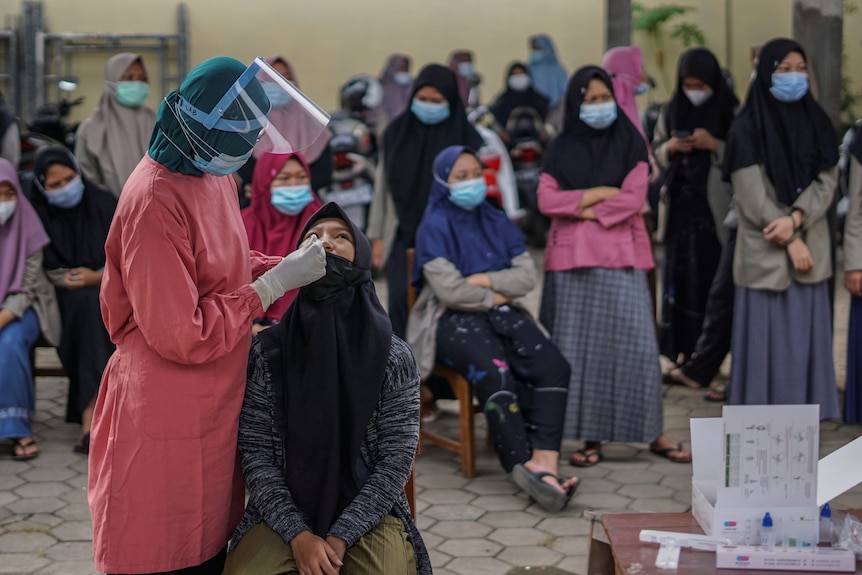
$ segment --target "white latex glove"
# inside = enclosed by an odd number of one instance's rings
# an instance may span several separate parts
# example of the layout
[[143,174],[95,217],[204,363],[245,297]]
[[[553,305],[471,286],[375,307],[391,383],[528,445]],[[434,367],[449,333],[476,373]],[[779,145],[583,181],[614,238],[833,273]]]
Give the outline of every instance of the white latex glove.
[[251,284],[259,296],[264,310],[288,291],[307,285],[323,277],[326,272],[326,253],[321,242],[316,235],[312,235],[295,251],[285,257],[277,265],[266,272]]

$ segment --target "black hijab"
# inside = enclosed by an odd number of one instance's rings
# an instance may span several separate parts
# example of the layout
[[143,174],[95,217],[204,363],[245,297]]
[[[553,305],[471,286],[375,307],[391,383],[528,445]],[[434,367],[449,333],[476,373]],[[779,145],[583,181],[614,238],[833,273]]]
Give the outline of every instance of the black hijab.
[[546,119],[549,103],[549,99],[535,90],[532,84],[524,91],[515,91],[508,86],[508,80],[515,68],[520,67],[524,69],[524,73],[529,75],[529,68],[527,64],[515,61],[509,66],[505,76],[506,84],[504,92],[500,95],[490,109],[498,123],[505,127],[511,113],[517,107],[530,107],[538,113],[542,120]]
[[[694,48],[684,53],[680,58],[676,90],[668,104],[665,117],[666,131],[670,135],[677,130],[693,131],[697,128],[706,129],[713,137],[725,141],[739,101],[727,84],[716,57],[706,48]],[[675,180],[675,175],[680,174],[680,167],[687,181],[699,186],[705,187],[711,165],[711,152],[704,150],[695,150],[687,154],[679,154],[675,155],[670,179]],[[696,77],[708,85],[713,92],[709,100],[696,108],[683,92],[683,80],[687,77]]]
[[753,165],[763,164],[776,193],[778,201],[789,206],[820,172],[837,164],[838,159],[837,136],[827,114],[808,91],[798,102],[780,102],[770,92],[771,76],[783,59],[791,52],[799,52],[805,58],[803,48],[791,39],[774,39],[763,46],[759,54],[756,78],[752,81],[742,110],[732,126],[725,151],[724,176],[729,181],[731,172]]
[[[94,270],[102,269],[106,263],[105,243],[117,203],[116,197],[108,191],[84,178],[71,152],[64,147],[52,146],[41,149],[35,156],[33,165],[34,189],[31,194],[32,204],[51,240],[50,244],[44,248],[44,268],[49,269],[84,267]],[[62,208],[49,204],[43,193],[46,173],[51,166],[56,164],[63,165],[75,171],[83,179],[84,191],[80,204],[70,208]]]
[[383,150],[387,181],[391,192],[402,238],[410,248],[414,245],[415,233],[424,213],[428,200],[432,178],[432,164],[438,153],[448,146],[463,145],[476,149],[482,148],[483,139],[467,119],[465,110],[459,94],[457,80],[453,71],[441,65],[431,64],[424,67],[415,80],[411,94],[411,102],[418,90],[425,86],[434,86],[444,97],[450,105],[450,115],[445,121],[434,125],[427,125],[418,120],[409,107],[389,124],[383,135]]
[[302,288],[278,324],[258,335],[268,361],[275,398],[275,419],[284,444],[284,478],[294,500],[306,517],[313,532],[323,538],[362,486],[356,468],[369,419],[377,405],[385,375],[392,334],[390,321],[377,297],[371,275],[371,244],[336,203],[328,203],[313,214],[304,227],[299,242],[319,220],[337,218],[346,222],[354,237],[356,250],[354,262],[327,253],[327,274],[320,280]]
[[611,126],[602,130],[593,129],[579,118],[579,111],[591,79],[597,78],[603,82],[613,94],[613,86],[610,78],[604,70],[596,66],[585,66],[576,71],[569,81],[565,97],[564,124],[562,132],[550,142],[544,159],[543,171],[554,177],[562,190],[575,190],[603,186],[619,187],[625,178],[638,162],[646,162],[648,158],[646,144],[636,127],[618,107],[617,118]]

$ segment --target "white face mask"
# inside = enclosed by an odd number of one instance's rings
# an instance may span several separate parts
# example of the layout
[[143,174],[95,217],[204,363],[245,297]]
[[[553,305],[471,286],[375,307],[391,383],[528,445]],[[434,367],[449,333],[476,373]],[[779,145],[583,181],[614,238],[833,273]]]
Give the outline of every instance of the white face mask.
[[531,84],[531,80],[529,74],[520,73],[509,76],[508,81],[508,86],[513,90],[518,92],[522,92],[527,90]]
[[699,107],[711,98],[713,94],[713,90],[709,87],[702,90],[683,90],[686,97],[687,97],[694,107]]
[[0,202],[0,225],[4,225],[10,220],[14,213],[16,208],[17,200],[12,200],[10,201],[6,201]]

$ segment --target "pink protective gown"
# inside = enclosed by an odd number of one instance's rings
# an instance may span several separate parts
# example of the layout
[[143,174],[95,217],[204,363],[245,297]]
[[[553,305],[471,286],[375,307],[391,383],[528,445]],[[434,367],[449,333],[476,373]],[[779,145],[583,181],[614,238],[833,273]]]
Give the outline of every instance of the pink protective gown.
[[95,564],[99,570],[111,573],[149,573],[170,571],[200,564],[216,555],[225,545],[244,508],[244,486],[237,454],[237,427],[244,391],[252,319],[262,313],[261,302],[249,282],[281,260],[249,251],[232,178],[206,175],[200,178],[171,172],[147,156],[141,161],[126,183],[106,243],[107,257],[101,291],[102,315],[116,349],[105,370],[95,409],[90,446],[88,496],[93,523]]

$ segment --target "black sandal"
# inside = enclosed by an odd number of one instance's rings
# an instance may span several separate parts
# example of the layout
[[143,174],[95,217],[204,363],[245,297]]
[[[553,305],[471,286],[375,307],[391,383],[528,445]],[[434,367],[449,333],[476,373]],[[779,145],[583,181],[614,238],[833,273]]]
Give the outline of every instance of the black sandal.
[[[33,459],[39,455],[39,449],[35,440],[31,437],[27,437],[23,438],[18,438],[13,440],[13,452],[12,459],[18,461],[25,461]],[[30,447],[35,448],[35,451],[27,452]]]
[[74,446],[74,452],[86,455],[89,455],[90,436],[89,432],[80,438],[79,443]]
[[566,479],[549,472],[532,472],[522,464],[516,464],[512,471],[512,477],[515,483],[543,508],[552,512],[562,511],[571,499],[580,483],[580,479],[564,493],[542,479],[546,477],[553,477],[558,483],[561,489]]
[[[583,448],[575,451],[569,460],[570,465],[583,468],[591,467],[603,461],[604,457],[600,448]],[[583,461],[578,461],[575,459],[575,455],[580,455],[583,457]]]

